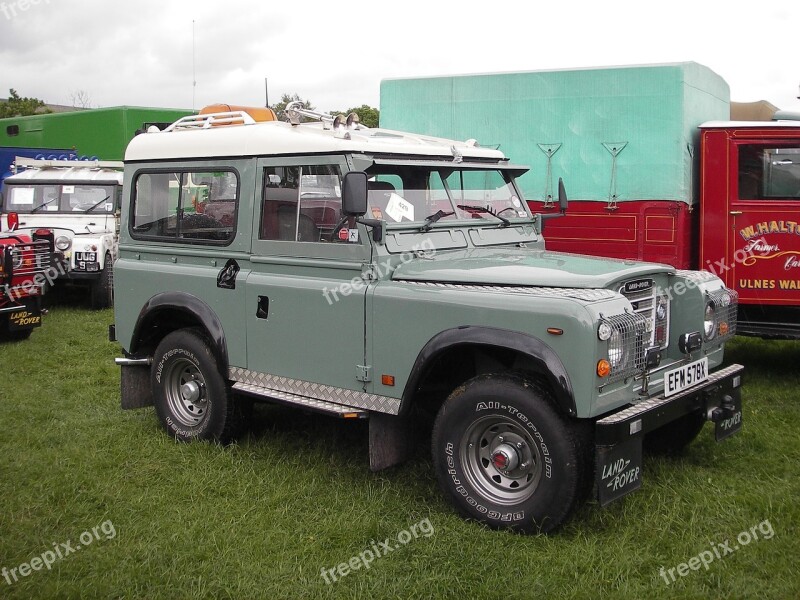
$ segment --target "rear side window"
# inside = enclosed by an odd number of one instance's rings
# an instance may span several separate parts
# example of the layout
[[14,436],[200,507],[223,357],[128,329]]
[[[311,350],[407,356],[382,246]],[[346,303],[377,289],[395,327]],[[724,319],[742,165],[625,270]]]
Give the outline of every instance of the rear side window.
[[234,236],[239,200],[239,175],[233,170],[214,171],[176,171],[142,172],[138,174],[135,181],[133,205],[130,220],[131,235],[136,239],[148,239],[187,243],[208,243],[218,245],[225,245],[231,242]]

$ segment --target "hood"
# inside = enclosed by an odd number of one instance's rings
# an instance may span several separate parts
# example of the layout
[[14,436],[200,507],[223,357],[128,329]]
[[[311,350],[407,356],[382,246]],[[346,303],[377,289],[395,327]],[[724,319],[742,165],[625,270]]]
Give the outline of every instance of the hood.
[[430,258],[416,258],[397,267],[391,279],[414,281],[511,286],[532,286],[594,289],[605,288],[617,281],[663,273],[675,273],[674,268],[664,265],[522,248],[497,248],[439,251]]

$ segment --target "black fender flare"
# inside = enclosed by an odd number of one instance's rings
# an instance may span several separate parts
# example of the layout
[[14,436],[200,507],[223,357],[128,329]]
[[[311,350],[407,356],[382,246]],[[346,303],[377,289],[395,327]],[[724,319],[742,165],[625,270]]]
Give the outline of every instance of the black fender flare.
[[140,350],[142,343],[147,337],[147,331],[159,314],[168,310],[181,312],[202,325],[209,335],[220,366],[220,370],[227,379],[228,356],[227,345],[221,321],[211,307],[196,296],[183,292],[170,291],[157,294],[149,299],[141,309],[134,328],[129,353],[134,356]]
[[571,417],[577,415],[574,393],[569,376],[563,363],[554,350],[540,339],[531,335],[510,330],[477,326],[464,326],[442,331],[429,340],[418,355],[403,392],[400,410],[401,414],[410,407],[412,398],[428,365],[446,350],[463,345],[490,346],[513,350],[530,357],[539,367],[541,373],[549,383],[558,407]]

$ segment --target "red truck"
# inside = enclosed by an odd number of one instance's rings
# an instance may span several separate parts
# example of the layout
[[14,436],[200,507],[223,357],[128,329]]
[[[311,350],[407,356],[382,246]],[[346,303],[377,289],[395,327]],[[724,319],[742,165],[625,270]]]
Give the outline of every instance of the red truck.
[[[563,218],[547,221],[546,236],[548,248],[555,250],[663,262],[682,269],[704,269],[714,273],[739,294],[739,317],[737,333],[768,338],[800,339],[800,121],[707,122],[700,126],[698,174],[699,201],[695,206],[677,201],[627,201],[614,204],[592,201],[571,202],[567,213]],[[541,202],[530,202],[532,209],[544,212]]]
[[49,231],[37,231],[32,236],[11,231],[0,233],[0,341],[28,339],[33,329],[41,325],[43,312],[41,298],[47,279],[53,254],[53,234]]

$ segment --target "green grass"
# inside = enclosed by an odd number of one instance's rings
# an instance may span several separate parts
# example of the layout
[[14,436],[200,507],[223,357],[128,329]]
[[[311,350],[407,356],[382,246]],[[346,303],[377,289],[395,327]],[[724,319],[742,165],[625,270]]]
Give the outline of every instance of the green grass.
[[[162,433],[152,409],[125,412],[119,408],[117,346],[106,339],[113,312],[61,307],[56,307],[29,341],[0,345],[0,566],[14,568],[62,542],[78,543],[80,534],[110,519],[117,536],[99,540],[10,585],[0,577],[0,598],[102,597],[111,598],[531,598],[538,597],[707,598],[791,598],[800,596],[800,577],[795,566],[800,546],[800,454],[799,343],[738,339],[729,346],[728,360],[746,364],[744,431],[718,445],[709,425],[682,459],[646,458],[643,489],[603,510],[590,501],[558,535],[529,537],[494,531],[458,518],[438,493],[426,446],[407,464],[375,475],[368,471],[366,424],[345,422],[273,406],[257,406],[250,431],[237,445],[178,444]],[[768,519],[775,536],[755,541],[668,586],[659,575],[659,567],[671,568],[730,539]],[[428,519],[434,530],[328,586],[319,574],[423,520]]]

